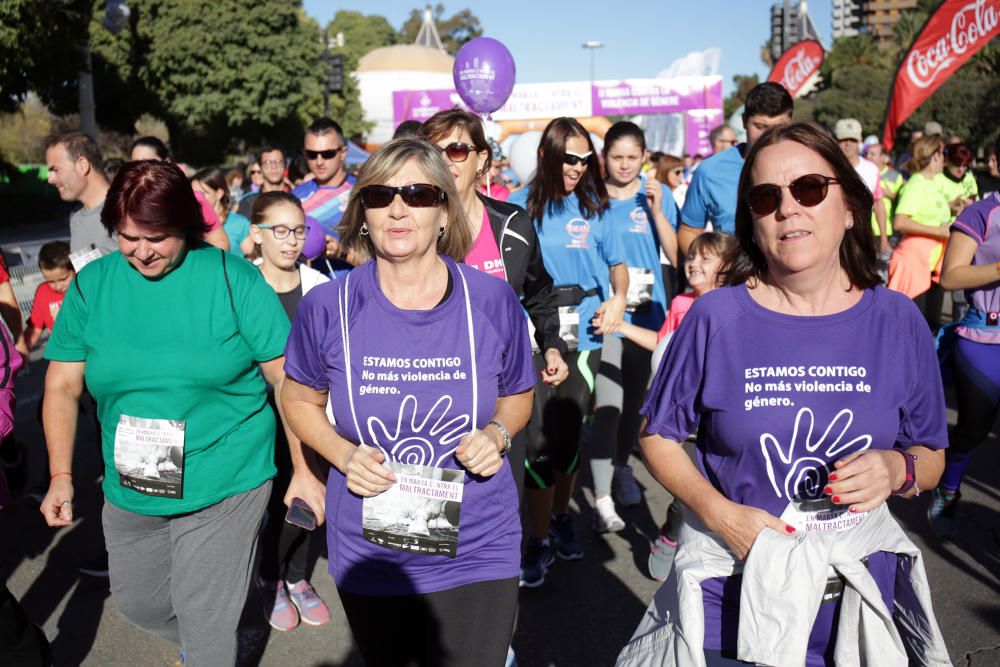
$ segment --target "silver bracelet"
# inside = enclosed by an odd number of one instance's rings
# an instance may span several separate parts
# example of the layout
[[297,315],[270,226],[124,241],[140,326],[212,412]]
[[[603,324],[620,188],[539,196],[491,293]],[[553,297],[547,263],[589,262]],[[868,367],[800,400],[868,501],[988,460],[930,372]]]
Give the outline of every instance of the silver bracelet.
[[499,453],[503,457],[508,455],[512,446],[511,436],[507,429],[499,422],[495,420],[491,420],[487,424],[494,426],[502,436],[503,444],[503,450]]

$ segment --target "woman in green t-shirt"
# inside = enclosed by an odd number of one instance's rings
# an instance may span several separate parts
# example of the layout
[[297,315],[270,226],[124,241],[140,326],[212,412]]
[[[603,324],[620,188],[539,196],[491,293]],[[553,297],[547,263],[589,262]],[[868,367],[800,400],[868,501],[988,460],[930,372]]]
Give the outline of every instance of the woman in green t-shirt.
[[74,489],[71,472],[79,399],[85,384],[96,400],[102,431],[105,470],[103,524],[108,549],[111,590],[119,612],[132,623],[180,646],[189,666],[235,664],[236,630],[248,589],[254,546],[274,474],[275,416],[267,407],[266,382],[278,388],[284,381],[283,350],[290,326],[276,295],[252,264],[202,242],[207,227],[189,182],[173,164],[154,161],[130,162],[117,173],[102,210],[102,223],[109,233],[117,232],[119,251],[89,263],[72,282],[46,350],[48,360],[43,418],[52,480],[41,510],[50,526],[67,526],[73,519]]
[[895,229],[904,236],[894,251],[890,261],[888,287],[911,298],[920,308],[932,329],[939,329],[943,292],[938,284],[941,259],[943,255],[945,243],[950,234],[951,210],[936,178],[944,168],[943,145],[938,135],[923,137],[914,142],[911,161],[906,167],[913,174],[901,191],[897,202],[893,224]]
[[934,178],[948,201],[952,214],[950,222],[954,222],[959,214],[979,197],[979,191],[977,182],[970,169],[973,161],[973,155],[970,149],[963,144],[952,144],[945,147],[943,151],[945,162],[944,169]]

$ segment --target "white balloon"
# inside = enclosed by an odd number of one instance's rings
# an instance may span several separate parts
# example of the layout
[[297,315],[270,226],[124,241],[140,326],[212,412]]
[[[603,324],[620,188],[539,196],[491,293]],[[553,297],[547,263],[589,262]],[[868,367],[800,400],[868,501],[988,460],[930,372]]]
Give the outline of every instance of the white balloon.
[[503,153],[505,157],[509,156],[513,145],[517,140],[521,136],[518,134],[510,134],[500,143]]
[[594,146],[594,148],[597,153],[601,153],[603,149],[604,145],[604,140],[593,132],[590,132],[589,135]]
[[537,131],[532,131],[521,134],[511,146],[508,156],[510,167],[519,181],[523,184],[529,183],[534,177],[537,165],[537,153],[542,133]]

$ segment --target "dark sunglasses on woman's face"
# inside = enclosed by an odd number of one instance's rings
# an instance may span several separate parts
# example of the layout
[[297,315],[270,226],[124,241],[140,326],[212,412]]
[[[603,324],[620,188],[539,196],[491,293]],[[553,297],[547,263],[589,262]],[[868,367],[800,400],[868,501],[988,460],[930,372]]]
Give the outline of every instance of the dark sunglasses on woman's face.
[[327,150],[317,151],[307,149],[303,150],[307,160],[314,160],[321,156],[326,160],[331,160],[345,148],[341,147]]
[[[808,174],[795,179],[787,186],[794,200],[803,206],[812,207],[819,205],[826,198],[829,184],[839,184],[839,180],[833,177],[816,174]],[[749,190],[746,196],[746,201],[751,211],[758,216],[765,216],[775,212],[780,206],[782,194],[782,187],[775,184],[759,184]]]
[[581,155],[573,153],[567,152],[564,155],[563,161],[566,165],[573,166],[582,165],[586,166],[588,161],[593,153],[589,152]]
[[470,153],[474,151],[474,146],[463,142],[455,142],[439,149],[451,161],[456,163],[465,161],[468,157]]
[[393,187],[382,185],[370,185],[363,187],[360,191],[361,201],[365,208],[376,209],[390,206],[396,195],[400,195],[405,204],[412,207],[436,207],[446,200],[445,192],[435,185],[418,183],[397,187]]

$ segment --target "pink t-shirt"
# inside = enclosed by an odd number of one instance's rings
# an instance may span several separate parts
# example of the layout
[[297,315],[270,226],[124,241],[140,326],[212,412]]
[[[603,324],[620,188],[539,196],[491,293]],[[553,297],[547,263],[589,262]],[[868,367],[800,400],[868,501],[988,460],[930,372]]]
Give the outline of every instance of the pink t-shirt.
[[500,183],[491,183],[488,192],[485,186],[479,186],[479,192],[491,198],[503,201],[507,201],[510,195],[510,190],[504,185]]
[[658,333],[658,341],[671,334],[676,331],[685,315],[690,309],[697,296],[693,291],[675,296],[672,300],[670,306],[668,313],[663,325]]
[[204,218],[209,228],[208,232],[216,231],[222,224],[212,204],[202,192],[194,191],[195,197],[199,204]]
[[501,254],[493,234],[485,208],[484,207],[483,218],[479,232],[465,260],[466,264],[480,271],[506,280],[506,275]]

